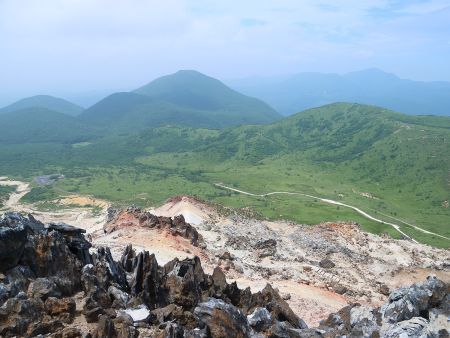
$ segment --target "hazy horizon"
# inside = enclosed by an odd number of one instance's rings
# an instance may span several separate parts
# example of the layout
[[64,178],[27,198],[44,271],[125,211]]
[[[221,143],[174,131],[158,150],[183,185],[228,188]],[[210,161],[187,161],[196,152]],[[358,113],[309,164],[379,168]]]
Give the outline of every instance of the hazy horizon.
[[346,73],[375,67],[403,78],[422,81],[450,81],[450,0],[392,0],[352,0],[338,5],[333,1],[272,1],[218,4],[210,1],[171,0],[163,2],[137,0],[112,2],[104,0],[83,1],[71,0],[1,0],[0,5],[0,37],[4,51],[0,56],[0,71],[4,83],[0,96],[0,104],[4,105],[26,96],[46,94],[72,99],[95,95],[99,97],[113,91],[132,89],[163,75],[169,74],[181,69],[194,69],[223,81],[256,76],[279,76],[305,72]]

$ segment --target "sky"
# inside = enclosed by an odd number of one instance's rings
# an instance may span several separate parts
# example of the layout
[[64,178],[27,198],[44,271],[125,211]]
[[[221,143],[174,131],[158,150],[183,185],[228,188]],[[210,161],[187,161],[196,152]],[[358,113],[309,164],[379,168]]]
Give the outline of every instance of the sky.
[[342,73],[376,67],[404,78],[427,81],[450,81],[450,0],[230,0],[224,1],[190,0],[0,0],[0,104],[6,104],[24,96],[48,94],[81,100],[119,90],[131,90],[144,84],[159,76],[175,72],[180,69],[194,69],[223,80],[260,76],[273,76],[309,72],[329,72]]

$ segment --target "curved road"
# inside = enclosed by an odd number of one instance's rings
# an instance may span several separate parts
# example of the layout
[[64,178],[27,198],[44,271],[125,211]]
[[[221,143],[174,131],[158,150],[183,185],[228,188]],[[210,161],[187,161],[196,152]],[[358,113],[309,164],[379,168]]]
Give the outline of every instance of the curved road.
[[[293,195],[303,196],[319,200],[323,202],[335,205],[346,207],[352,209],[363,216],[373,221],[380,223],[389,225],[393,227],[394,229],[407,238],[416,243],[419,243],[414,239],[406,234],[401,230],[399,225],[381,220],[374,217],[365,212],[357,207],[329,199],[326,199],[311,195],[297,192],[285,192],[279,191],[271,192],[264,194],[256,194],[233,188],[225,185],[221,183],[215,183],[214,185],[221,188],[232,191],[251,196],[260,197],[265,197],[278,194]],[[434,233],[411,224],[401,221],[401,222],[413,227],[417,230],[427,234],[437,236],[446,240],[450,240],[450,238],[444,236],[439,234]]]

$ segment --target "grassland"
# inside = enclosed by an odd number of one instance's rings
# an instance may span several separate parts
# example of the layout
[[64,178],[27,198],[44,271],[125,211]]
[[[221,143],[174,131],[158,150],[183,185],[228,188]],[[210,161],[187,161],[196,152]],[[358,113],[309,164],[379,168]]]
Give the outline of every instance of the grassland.
[[4,202],[8,199],[11,193],[15,191],[16,187],[12,186],[4,186],[0,185],[0,208],[4,206]]
[[[60,173],[66,176],[49,189],[55,194],[72,192],[96,196],[120,205],[135,204],[139,206],[156,205],[175,195],[186,194],[237,208],[250,207],[258,215],[271,219],[285,219],[307,224],[343,220],[356,221],[366,230],[378,234],[387,232],[396,238],[400,235],[388,226],[368,220],[348,208],[332,206],[311,199],[294,196],[276,196],[261,198],[240,195],[215,187],[214,183],[219,182],[259,194],[274,191],[300,192],[341,201],[356,206],[385,221],[392,221],[391,216],[450,238],[450,210],[444,202],[450,200],[449,185],[450,151],[450,118],[410,117],[374,107],[349,104],[336,104],[304,112],[268,126],[245,126],[226,129],[222,131],[171,126],[147,130],[139,134],[118,136],[89,141],[81,146],[69,144],[0,145],[0,156],[9,160],[0,163],[0,173],[30,179],[36,175]],[[450,241],[421,233],[404,224],[401,229],[423,243],[449,248]],[[46,200],[51,192],[46,190],[45,194],[35,194],[35,199]]]

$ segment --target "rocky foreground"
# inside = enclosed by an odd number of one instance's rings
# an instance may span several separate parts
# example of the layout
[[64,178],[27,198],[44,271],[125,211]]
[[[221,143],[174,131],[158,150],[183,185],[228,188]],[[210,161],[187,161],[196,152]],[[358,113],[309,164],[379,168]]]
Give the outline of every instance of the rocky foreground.
[[[449,285],[434,277],[428,277],[424,282],[390,292],[388,301],[380,308],[370,308],[356,303],[348,306],[322,320],[317,328],[308,328],[304,321],[296,315],[275,289],[268,285],[261,292],[251,293],[249,288],[240,290],[235,283],[229,284],[220,268],[216,267],[211,275],[205,274],[198,257],[183,260],[175,259],[162,266],[158,265],[156,257],[145,251],[136,253],[131,246],[126,247],[120,259],[115,261],[108,247],[98,247],[95,253],[90,253],[91,244],[83,234],[84,230],[64,224],[43,224],[32,217],[9,213],[0,218],[0,337],[24,336],[78,337],[351,337],[448,337],[450,306]],[[190,240],[196,245],[203,245],[202,237],[184,219],[170,219],[147,215],[144,222],[167,229]]]

